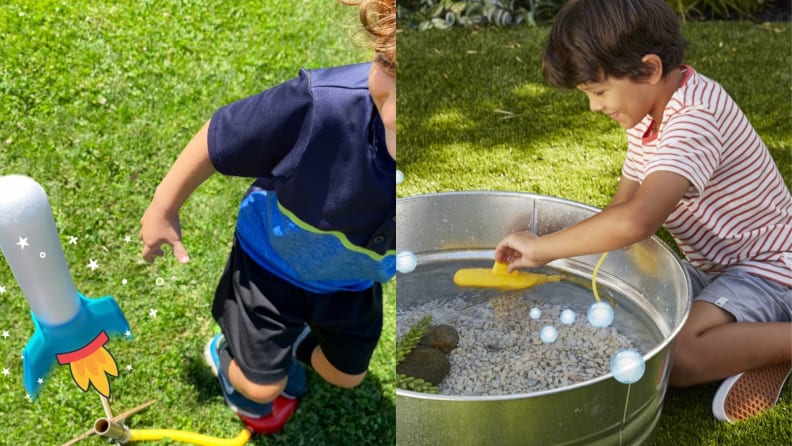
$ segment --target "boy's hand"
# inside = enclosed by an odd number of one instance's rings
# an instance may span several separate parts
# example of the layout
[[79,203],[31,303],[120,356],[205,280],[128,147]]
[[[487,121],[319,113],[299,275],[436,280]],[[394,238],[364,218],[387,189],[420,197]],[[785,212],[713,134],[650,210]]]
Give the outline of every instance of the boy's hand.
[[187,252],[181,241],[181,230],[179,217],[178,213],[173,216],[169,216],[150,205],[144,214],[141,220],[141,228],[139,237],[143,242],[143,247],[142,254],[145,260],[149,263],[153,263],[155,257],[162,257],[164,253],[161,247],[164,243],[171,246],[174,254],[181,263],[189,263],[189,257]]
[[536,242],[538,238],[534,233],[527,231],[523,231],[510,234],[501,240],[497,246],[495,252],[495,261],[509,264],[509,272],[513,271],[520,268],[527,268],[543,266],[551,260],[540,258],[536,250]]

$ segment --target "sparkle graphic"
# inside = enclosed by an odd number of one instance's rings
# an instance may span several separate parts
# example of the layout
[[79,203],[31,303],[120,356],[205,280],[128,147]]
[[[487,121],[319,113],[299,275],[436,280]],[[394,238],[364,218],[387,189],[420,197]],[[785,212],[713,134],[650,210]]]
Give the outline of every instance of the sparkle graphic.
[[2,374],[5,376],[9,376],[10,374],[10,370],[7,368],[3,368],[2,370]]
[[150,317],[155,318],[157,317],[157,310],[152,308],[151,310],[150,308],[149,315]]
[[124,336],[128,338],[132,336],[132,334],[130,330],[126,330],[128,331],[125,331]]
[[127,285],[128,283],[127,279],[122,279],[122,285]]
[[132,240],[132,238],[128,235],[124,237],[124,242],[126,243],[130,243]]
[[2,333],[2,337],[6,339],[10,336],[10,335],[9,331],[5,330]]
[[28,242],[28,237],[24,237],[24,238],[20,236],[19,239],[19,240],[16,244],[21,247],[19,248],[23,251],[26,246],[30,246]]
[[40,385],[44,383],[44,382],[43,378],[38,378],[37,383]]
[[0,286],[0,295],[5,294],[6,292],[6,288],[4,286]]
[[78,241],[78,237],[74,236],[70,236],[69,239],[69,244],[76,245]]
[[132,371],[132,369],[133,369],[131,365],[126,365],[125,369],[128,371]]
[[90,259],[88,264],[87,267],[94,271],[99,268],[98,261],[94,259]]

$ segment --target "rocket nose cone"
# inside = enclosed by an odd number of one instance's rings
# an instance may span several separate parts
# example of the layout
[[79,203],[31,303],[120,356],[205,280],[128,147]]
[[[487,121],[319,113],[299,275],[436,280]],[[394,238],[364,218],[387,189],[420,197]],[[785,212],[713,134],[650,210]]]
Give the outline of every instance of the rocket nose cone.
[[44,190],[36,181],[29,177],[22,175],[8,175],[4,176],[0,176],[0,226],[4,226],[20,222],[24,220],[32,214],[37,214],[45,208],[49,211],[49,204],[47,196]]

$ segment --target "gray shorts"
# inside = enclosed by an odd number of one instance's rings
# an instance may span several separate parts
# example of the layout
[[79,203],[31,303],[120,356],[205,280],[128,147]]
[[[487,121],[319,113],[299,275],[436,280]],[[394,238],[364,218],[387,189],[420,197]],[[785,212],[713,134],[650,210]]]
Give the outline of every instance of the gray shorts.
[[792,322],[792,289],[779,283],[750,274],[737,268],[733,268],[719,274],[708,274],[698,270],[687,262],[682,262],[691,281],[693,300],[708,302],[719,307],[733,315],[737,322]]

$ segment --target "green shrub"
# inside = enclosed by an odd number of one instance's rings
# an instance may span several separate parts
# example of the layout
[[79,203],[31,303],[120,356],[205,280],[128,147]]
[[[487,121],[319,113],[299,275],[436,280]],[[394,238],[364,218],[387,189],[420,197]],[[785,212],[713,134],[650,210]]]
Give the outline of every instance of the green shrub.
[[[527,24],[547,23],[552,21],[565,0],[407,0],[398,2],[398,17],[403,26],[423,31],[430,29],[447,29],[453,26],[475,26],[492,25],[500,27]],[[745,18],[767,9],[775,0],[667,0],[672,9],[684,20],[691,19],[726,18]]]
[[436,29],[445,29],[455,26],[470,26],[493,25],[500,27],[518,25],[525,23],[534,25],[539,21],[551,20],[564,1],[562,0],[466,0],[462,1],[446,0],[411,0],[398,2],[398,17],[407,27],[421,30]]

